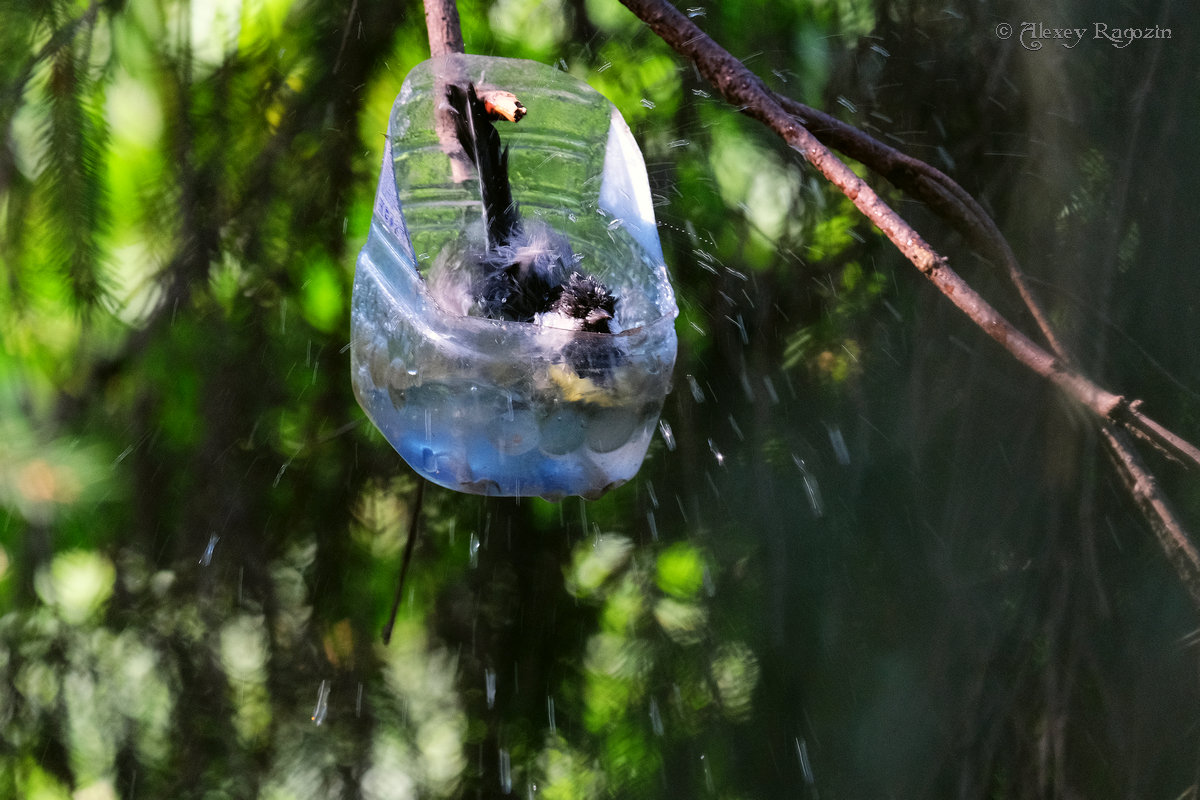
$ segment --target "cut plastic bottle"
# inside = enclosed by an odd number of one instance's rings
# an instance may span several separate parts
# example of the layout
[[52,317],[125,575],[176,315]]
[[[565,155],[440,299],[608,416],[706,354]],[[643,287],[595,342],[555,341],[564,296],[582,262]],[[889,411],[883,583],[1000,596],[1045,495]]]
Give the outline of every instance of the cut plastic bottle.
[[[534,62],[476,56],[452,56],[419,64],[407,77],[392,110],[370,234],[357,262],[352,305],[352,382],[363,410],[407,463],[425,478],[453,490],[486,495],[595,498],[631,479],[640,468],[670,386],[677,345],[673,322],[678,313],[659,242],[643,158],[622,116],[607,100],[572,75]],[[462,276],[485,241],[479,180],[456,146],[445,98],[449,83],[514,92],[529,112],[519,123],[496,123],[506,146],[513,198],[526,228],[545,226],[569,241],[573,269],[601,281],[617,299],[611,333],[595,333],[480,316],[431,289]]]

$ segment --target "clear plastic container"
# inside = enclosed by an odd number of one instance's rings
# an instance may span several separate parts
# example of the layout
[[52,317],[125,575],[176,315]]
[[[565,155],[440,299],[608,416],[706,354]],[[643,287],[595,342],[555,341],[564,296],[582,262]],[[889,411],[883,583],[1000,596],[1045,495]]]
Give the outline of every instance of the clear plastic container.
[[[431,481],[458,491],[501,496],[596,497],[632,478],[639,469],[669,388],[676,352],[674,325],[677,309],[660,248],[643,159],[621,115],[605,98],[568,74],[534,62],[473,56],[453,56],[420,64],[407,77],[392,112],[370,236],[357,262],[352,309],[352,379],[356,396],[369,417],[412,468]],[[526,226],[547,225],[568,239],[579,271],[601,280],[617,298],[613,333],[587,333],[471,315],[436,300],[429,287],[457,270],[484,236],[479,182],[450,155],[454,148],[445,135],[446,82],[514,91],[529,113],[519,124],[496,123],[507,148],[513,195]]]

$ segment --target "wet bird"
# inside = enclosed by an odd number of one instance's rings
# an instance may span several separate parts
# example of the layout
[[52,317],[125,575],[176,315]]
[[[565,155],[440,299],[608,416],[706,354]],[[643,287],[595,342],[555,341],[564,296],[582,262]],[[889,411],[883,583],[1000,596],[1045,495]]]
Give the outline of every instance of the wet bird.
[[616,299],[604,284],[592,277],[573,271],[564,283],[552,293],[553,298],[547,311],[535,315],[534,321],[542,326],[592,333],[610,333],[615,311]]
[[509,152],[492,120],[501,116],[515,122],[524,114],[524,107],[514,101],[516,113],[499,111],[470,84],[466,88],[451,84],[445,96],[452,112],[456,137],[479,179],[483,214],[483,244],[452,255],[463,263],[444,270],[431,283],[435,297],[447,310],[495,319],[521,322],[577,332],[613,334],[617,299],[602,282],[576,268],[580,260],[565,237],[540,220],[523,219],[512,193],[508,165]]

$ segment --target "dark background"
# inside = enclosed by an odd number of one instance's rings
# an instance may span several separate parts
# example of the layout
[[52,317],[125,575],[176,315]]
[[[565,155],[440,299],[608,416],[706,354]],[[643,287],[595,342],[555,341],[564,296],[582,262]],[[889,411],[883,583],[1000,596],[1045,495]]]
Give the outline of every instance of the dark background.
[[[429,54],[419,7],[411,2],[263,2],[214,6],[135,1],[0,3],[0,263],[0,797],[226,797],[1192,797],[1197,790],[1197,612],[1108,461],[1089,420],[978,332],[793,152],[729,106],[615,0],[459,3],[468,52],[557,62],[616,102],[642,144],[681,310],[679,359],[661,430],[636,480],[596,502],[487,499],[428,488],[420,540],[392,646],[379,644],[400,558],[415,479],[356,406],[349,384],[349,303],[354,260],[366,237],[388,111],[406,72]],[[826,110],[952,175],[993,213],[1084,371],[1193,441],[1200,439],[1200,297],[1197,14],[1180,3],[830,2],[721,2],[689,9],[696,22],[777,90]],[[1027,331],[1033,328],[1000,270],[976,257],[926,207],[876,186],[984,294]],[[1200,521],[1196,475],[1147,451],[1151,467],[1193,531]],[[998,24],[1089,28],[1075,47],[999,38]],[[1124,47],[1093,37],[1095,23],[1171,31]]]

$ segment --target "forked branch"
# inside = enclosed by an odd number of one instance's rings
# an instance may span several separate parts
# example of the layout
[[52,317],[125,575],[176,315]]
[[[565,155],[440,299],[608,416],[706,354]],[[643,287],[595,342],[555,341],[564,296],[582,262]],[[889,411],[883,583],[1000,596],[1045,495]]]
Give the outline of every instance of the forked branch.
[[[665,0],[620,0],[657,34],[694,65],[727,102],[771,128],[845,194],[940,291],[1021,363],[1053,384],[1094,416],[1127,488],[1155,531],[1164,550],[1196,605],[1200,609],[1200,555],[1120,425],[1175,457],[1200,467],[1200,450],[1142,413],[1138,404],[1102,388],[1072,367],[1072,359],[1055,334],[1026,284],[1012,251],[992,220],[969,194],[944,174],[827,115],[775,94],[753,73]],[[838,148],[925,202],[960,230],[985,256],[1003,265],[1050,347],[1050,352],[1022,333],[958,275],[924,239],[840,159],[825,144]]]

